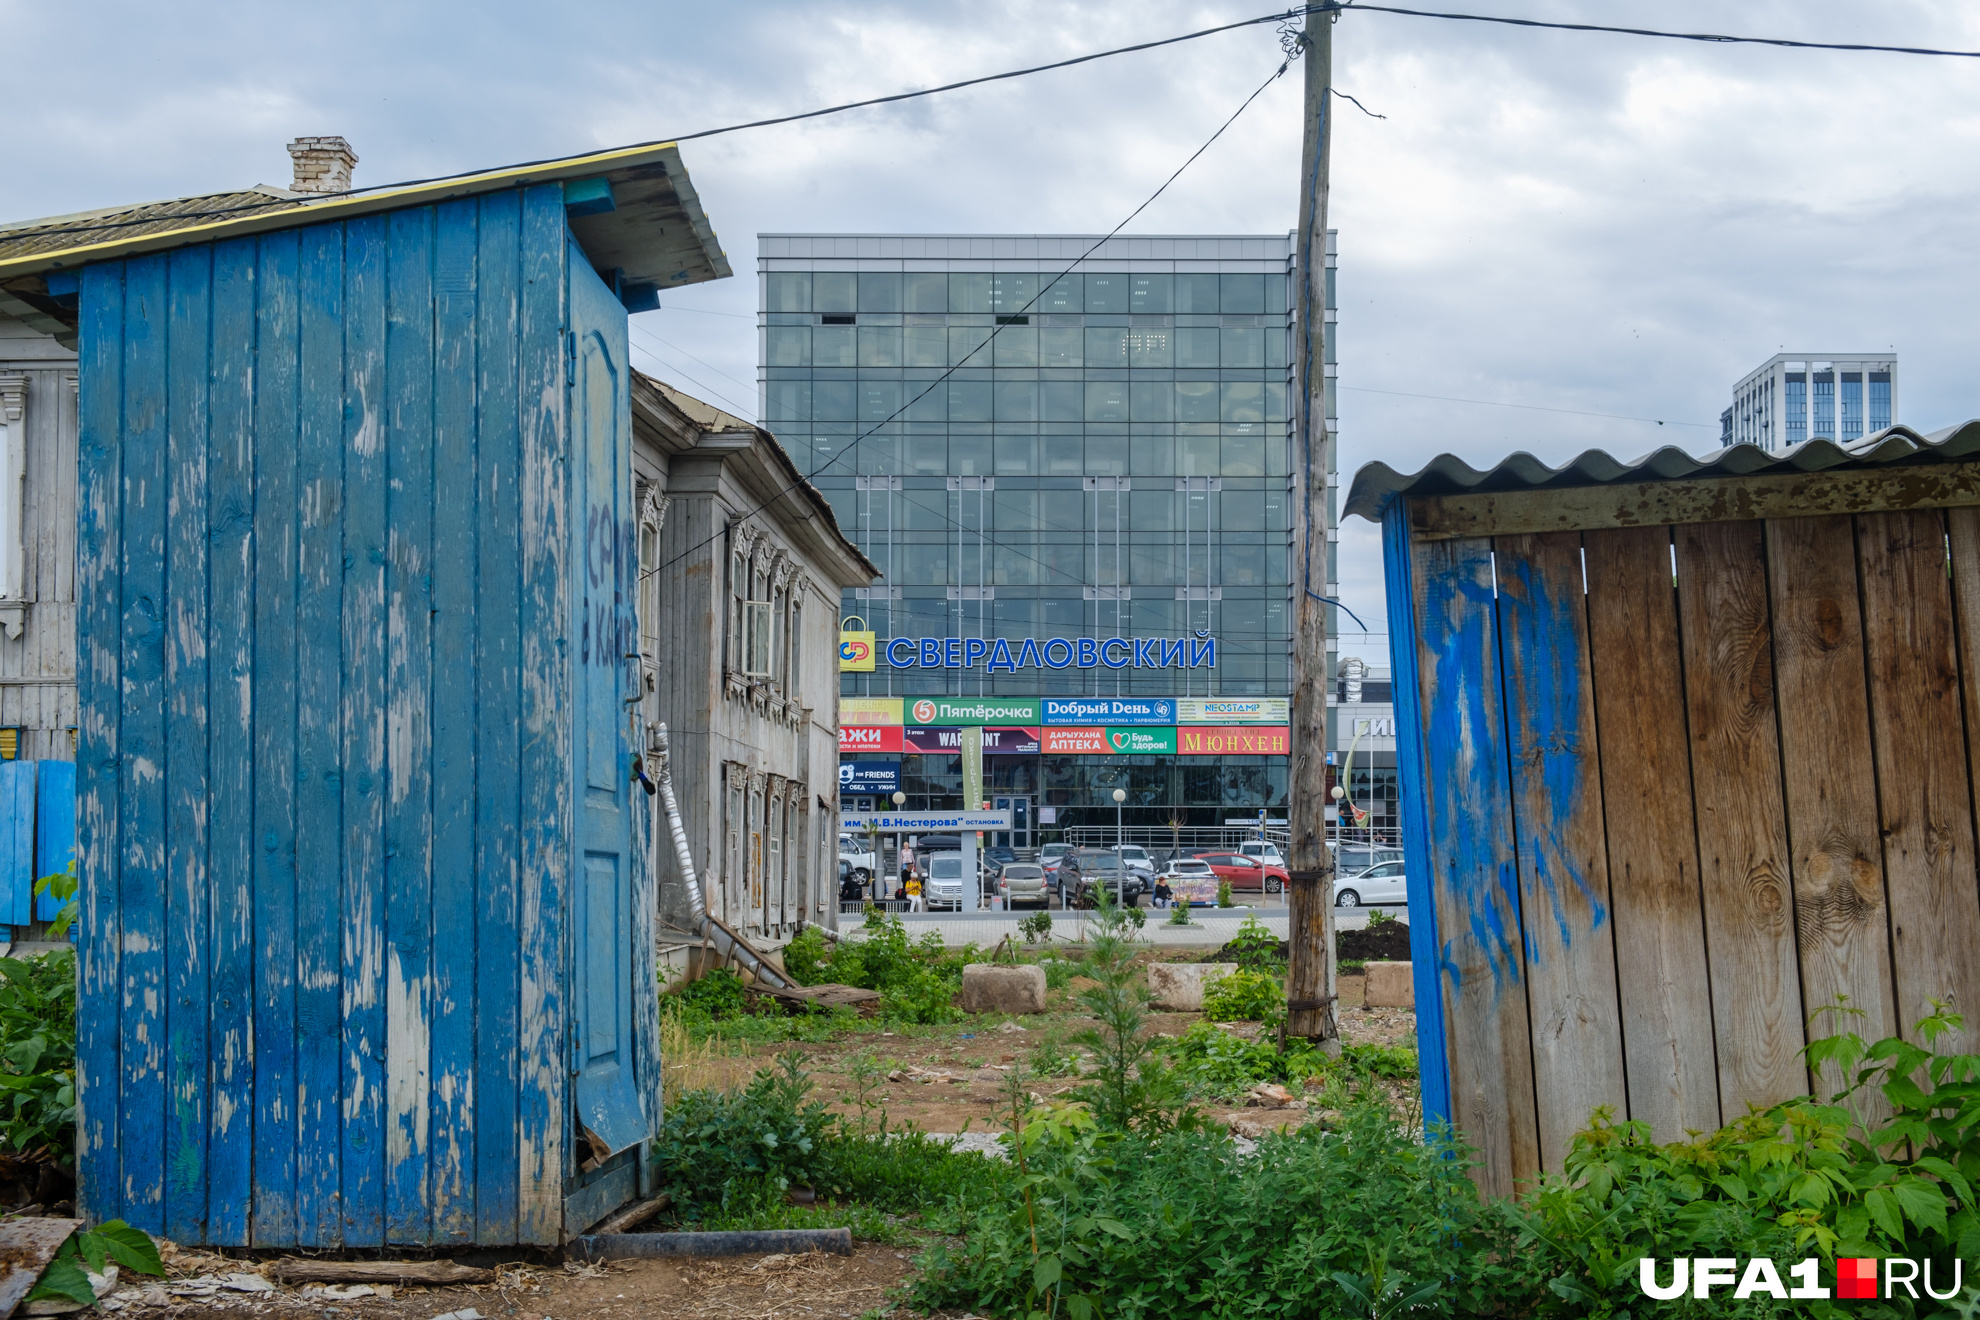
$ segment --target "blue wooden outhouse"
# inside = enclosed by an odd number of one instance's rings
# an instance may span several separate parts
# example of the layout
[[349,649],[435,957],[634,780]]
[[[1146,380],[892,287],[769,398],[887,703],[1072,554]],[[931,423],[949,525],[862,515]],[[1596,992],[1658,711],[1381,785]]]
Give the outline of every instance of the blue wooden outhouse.
[[559,1243],[638,1195],[659,1101],[651,873],[642,853],[644,794],[629,792],[636,693],[627,310],[652,306],[659,290],[730,274],[674,148],[665,145],[326,198],[265,189],[19,226],[0,241],[0,287],[78,325],[80,359],[78,816],[84,887],[79,1055],[81,1209],[191,1243],[329,1248]]
[[1810,1074],[1806,1043],[1841,1031],[1911,1038],[1938,1003],[1972,1016],[1980,992],[1980,421],[1925,436],[1899,426],[1841,447],[1823,438],[1775,452],[1743,444],[1695,458],[1670,448],[1628,464],[1594,450],[1555,470],[1519,453],[1483,472],[1448,454],[1411,477],[1372,463],[1357,475],[1345,509],[1383,523],[1422,1092],[1427,1117],[1449,1120],[1478,1154],[1473,1176],[1499,1196],[1555,1172],[1596,1108],[1646,1125],[1659,1142],[1713,1130],[1756,1108],[1841,1086],[1837,1073]]

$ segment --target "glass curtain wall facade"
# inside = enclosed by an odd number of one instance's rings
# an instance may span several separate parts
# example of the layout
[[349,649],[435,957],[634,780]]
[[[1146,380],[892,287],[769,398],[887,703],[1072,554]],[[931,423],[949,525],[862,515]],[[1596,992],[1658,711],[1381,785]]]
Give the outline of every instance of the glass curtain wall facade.
[[[863,620],[881,657],[872,672],[841,675],[845,697],[1177,698],[1284,697],[1291,692],[1292,474],[1294,249],[1289,235],[1116,238],[1080,262],[1096,239],[1076,236],[760,235],[760,396],[764,421],[833,504],[841,525],[885,574],[879,585],[847,594],[842,613]],[[984,782],[1073,804],[1096,790],[1095,772],[1148,809],[1284,805],[1285,757],[1244,758],[1224,776],[1188,757],[987,757]],[[1002,640],[1021,659],[1024,640],[1215,639],[1214,666],[1107,663],[897,666],[887,661],[889,642],[948,638]],[[961,792],[953,757],[906,755],[903,790],[938,807]],[[1335,595],[1335,540],[1313,550],[1313,585]],[[1328,326],[1325,372],[1332,415],[1334,338]]]
[[1735,386],[1733,406],[1721,414],[1723,444],[1750,443],[1769,450],[1783,449],[1823,437],[1845,446],[1889,428],[1895,420],[1896,361],[1893,355],[1783,354],[1769,359]]

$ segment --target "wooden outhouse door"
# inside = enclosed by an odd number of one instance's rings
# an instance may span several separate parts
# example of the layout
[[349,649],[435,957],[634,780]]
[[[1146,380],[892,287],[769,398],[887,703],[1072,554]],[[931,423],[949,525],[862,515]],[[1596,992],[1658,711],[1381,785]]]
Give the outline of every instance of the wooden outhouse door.
[[638,660],[633,620],[634,551],[630,483],[630,398],[626,310],[593,272],[581,249],[570,246],[570,334],[568,368],[570,399],[574,599],[577,603],[574,785],[578,851],[573,924],[574,1064],[581,1148],[602,1159],[649,1136],[635,1065],[634,919],[627,699],[634,695]]

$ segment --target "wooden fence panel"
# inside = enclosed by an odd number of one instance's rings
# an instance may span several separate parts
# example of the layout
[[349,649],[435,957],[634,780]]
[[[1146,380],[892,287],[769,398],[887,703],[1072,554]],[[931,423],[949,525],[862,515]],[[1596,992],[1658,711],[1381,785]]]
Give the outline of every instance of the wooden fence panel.
[[1806,1092],[1806,1075],[1798,1053],[1804,1042],[1783,804],[1761,525],[1749,522],[1681,526],[1675,534],[1678,593],[1697,828],[1723,1114],[1738,1115],[1749,1104],[1768,1105]]
[[[1876,1040],[1895,1028],[1883,862],[1878,836],[1875,778],[1863,772],[1871,762],[1871,735],[1853,523],[1847,516],[1773,521],[1766,525],[1780,730],[1802,988],[1811,1038],[1849,1029]],[[1867,1016],[1846,1025],[1821,1012],[1844,995]]]
[[1414,599],[1419,603],[1418,664],[1431,765],[1423,788],[1432,854],[1437,860],[1435,920],[1443,941],[1439,979],[1448,1031],[1452,1119],[1481,1156],[1473,1175],[1488,1194],[1506,1195],[1540,1168],[1518,894],[1500,691],[1492,559],[1489,541],[1456,540],[1419,546],[1414,565]]
[[1619,1118],[1627,1112],[1595,713],[1588,673],[1587,617],[1578,533],[1497,538],[1494,542],[1515,834],[1541,1160],[1546,1170],[1559,1171],[1573,1134],[1587,1126],[1592,1109],[1607,1105]]
[[1647,1122],[1660,1143],[1682,1139],[1687,1130],[1713,1130],[1721,1120],[1683,685],[1668,527],[1584,532],[1590,661],[1599,743],[1629,1118]]
[[1931,510],[1863,515],[1856,524],[1871,688],[1872,729],[1891,923],[1899,1028],[1909,1037],[1937,999],[1971,1015],[1980,1006],[1980,895],[1976,895],[1974,836],[1943,514]]

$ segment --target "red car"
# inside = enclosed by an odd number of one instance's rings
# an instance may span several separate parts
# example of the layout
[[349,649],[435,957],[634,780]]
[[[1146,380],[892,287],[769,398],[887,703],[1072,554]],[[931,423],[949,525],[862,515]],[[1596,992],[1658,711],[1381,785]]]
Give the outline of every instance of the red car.
[[1209,864],[1218,877],[1229,881],[1233,890],[1261,890],[1267,893],[1281,893],[1289,880],[1284,868],[1231,852],[1203,851],[1192,854]]

